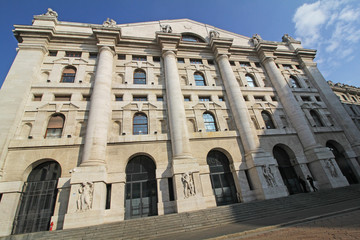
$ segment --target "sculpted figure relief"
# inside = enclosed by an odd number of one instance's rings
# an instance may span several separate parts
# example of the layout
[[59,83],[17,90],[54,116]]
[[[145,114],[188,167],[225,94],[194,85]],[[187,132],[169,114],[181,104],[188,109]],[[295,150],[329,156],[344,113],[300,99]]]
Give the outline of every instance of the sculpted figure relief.
[[58,16],[57,12],[53,10],[50,8],[48,8],[47,11],[48,12],[43,15],[48,16],[58,17]]
[[106,27],[116,27],[116,21],[115,21],[112,19],[107,18],[107,20],[103,22],[103,26]]
[[326,162],[326,166],[329,170],[331,174],[331,176],[336,178],[338,175],[337,171],[336,170],[335,166],[332,160],[333,159],[328,159]]
[[212,30],[209,32],[210,38],[219,38],[220,37],[220,33],[219,32],[215,30]]
[[275,180],[275,178],[272,172],[271,173],[271,169],[270,166],[262,166],[262,168],[263,174],[269,187],[273,187],[277,186],[277,184]]
[[77,209],[79,211],[84,211],[88,210],[92,208],[93,192],[93,183],[91,182],[83,182],[78,190]]
[[285,42],[296,42],[296,40],[294,38],[287,34],[284,34],[282,38],[282,41]]
[[170,25],[160,25],[161,29],[162,32],[167,33],[172,33],[172,29]]
[[193,180],[192,174],[191,172],[187,172],[182,174],[182,178],[181,179],[183,183],[184,191],[185,198],[196,195],[195,194],[195,188]]
[[256,45],[258,44],[263,41],[263,40],[259,34],[255,34],[252,36],[252,40],[254,44],[254,46],[258,46]]

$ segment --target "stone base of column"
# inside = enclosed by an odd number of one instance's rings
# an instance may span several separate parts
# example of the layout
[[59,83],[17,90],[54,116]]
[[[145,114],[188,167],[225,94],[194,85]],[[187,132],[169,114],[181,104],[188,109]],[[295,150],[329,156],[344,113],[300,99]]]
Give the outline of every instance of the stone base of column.
[[0,185],[0,191],[3,195],[1,200],[0,209],[1,214],[0,223],[0,237],[11,235],[13,224],[20,198],[23,184],[23,182],[19,181],[15,181],[17,182],[1,182]]
[[203,196],[202,186],[200,181],[199,166],[195,159],[191,157],[178,157],[173,159],[173,163],[172,170],[174,187],[176,211],[179,213],[184,212],[192,211],[206,208],[206,202]]
[[246,161],[251,180],[255,189],[256,198],[261,200],[266,199],[278,198],[281,197],[288,196],[289,194],[286,187],[283,182],[282,178],[279,171],[277,167],[278,165],[276,160],[269,154],[265,152],[252,152],[245,156]]
[[94,166],[92,167],[78,167],[73,170],[70,183],[71,187],[67,213],[65,216],[63,229],[76,228],[100,224],[105,223],[106,183],[105,182],[107,175],[105,166]]
[[339,187],[348,186],[349,184],[347,180],[343,175],[336,162],[334,156],[329,148],[321,147],[315,147],[310,149],[305,149],[305,154],[308,160],[308,166],[319,189],[324,188],[335,188]]

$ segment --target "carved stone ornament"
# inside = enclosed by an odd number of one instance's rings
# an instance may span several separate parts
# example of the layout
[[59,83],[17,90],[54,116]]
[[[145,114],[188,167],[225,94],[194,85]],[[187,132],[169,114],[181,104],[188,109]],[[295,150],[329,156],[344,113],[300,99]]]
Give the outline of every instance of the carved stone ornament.
[[195,192],[195,188],[192,173],[190,172],[185,172],[187,173],[183,173],[181,179],[183,183],[184,190],[184,194],[185,198],[187,198],[196,194]]
[[93,189],[94,187],[92,182],[85,182],[81,184],[78,190],[77,209],[79,211],[86,211],[92,208],[93,194]]
[[167,33],[172,33],[172,29],[170,25],[160,25],[161,29],[162,32]]
[[42,15],[49,16],[58,17],[58,16],[57,12],[53,10],[50,8],[48,8],[46,13]]
[[329,169],[331,176],[335,178],[338,177],[338,174],[334,164],[332,160],[333,159],[329,159],[327,160],[326,161],[326,167]]
[[254,45],[255,46],[257,46],[260,42],[264,41],[263,40],[259,34],[254,34],[252,37],[252,41]]
[[285,42],[296,42],[298,41],[294,39],[294,38],[287,34],[284,34],[282,38],[282,41]]
[[273,187],[277,186],[277,185],[274,175],[271,171],[271,170],[270,166],[266,165],[268,166],[263,165],[265,166],[262,166],[263,176],[264,176],[267,183],[269,187]]
[[117,24],[115,20],[108,18],[107,19],[107,20],[103,22],[103,26],[106,27],[116,27],[116,23]]
[[219,32],[215,30],[212,30],[209,32],[210,38],[219,38],[220,37],[220,33]]

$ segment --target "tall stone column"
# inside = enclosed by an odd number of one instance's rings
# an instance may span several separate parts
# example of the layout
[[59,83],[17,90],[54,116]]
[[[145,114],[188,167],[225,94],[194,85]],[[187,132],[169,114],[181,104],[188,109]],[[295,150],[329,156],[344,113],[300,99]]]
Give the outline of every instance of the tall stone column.
[[199,170],[199,165],[196,160],[192,157],[190,144],[186,122],[186,118],[183,95],[181,89],[176,57],[177,45],[180,40],[181,36],[177,34],[163,33],[157,33],[158,41],[162,48],[164,64],[165,81],[167,100],[167,108],[172,150],[172,170],[177,212],[183,212],[205,208],[206,207],[201,188]]
[[107,136],[109,124],[111,116],[111,87],[113,67],[114,52],[107,46],[100,47],[97,69],[95,77],[95,82],[91,98],[90,108],[83,155],[81,166],[93,166],[104,165],[106,161],[106,156]]
[[259,43],[256,47],[260,59],[274,87],[286,113],[289,118],[292,125],[296,131],[308,160],[310,169],[321,187],[327,188],[345,186],[348,184],[344,176],[340,176],[335,179],[326,167],[326,161],[334,157],[332,153],[328,148],[320,146],[317,142],[303,111],[296,100],[290,88],[275,63],[273,53],[277,46],[273,43]]
[[[228,50],[232,44],[232,39],[216,38],[211,38],[211,45],[216,56],[226,92],[239,135],[244,148],[246,164],[247,164],[251,178],[254,183],[256,194],[258,199],[266,199],[279,197],[288,195],[287,191],[277,167],[277,162],[272,156],[261,148],[257,134],[251,124],[251,119],[243,96],[239,85],[234,74],[228,58],[229,53]],[[275,184],[268,184],[264,171],[268,166],[274,175]]]

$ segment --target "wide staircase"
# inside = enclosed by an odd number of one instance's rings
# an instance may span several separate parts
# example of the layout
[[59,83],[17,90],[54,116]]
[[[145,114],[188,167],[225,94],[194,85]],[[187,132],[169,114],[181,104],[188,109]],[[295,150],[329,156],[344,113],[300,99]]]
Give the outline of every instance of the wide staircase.
[[166,235],[202,230],[217,227],[226,224],[243,222],[270,217],[274,217],[293,213],[295,217],[297,211],[326,207],[331,211],[333,205],[340,204],[347,206],[355,206],[360,208],[360,184],[350,186],[336,189],[322,190],[318,192],[298,194],[281,198],[245,203],[241,203],[185,213],[150,217],[138,219],[129,220],[113,223],[81,228],[61,230],[50,232],[41,232],[8,236],[0,239],[4,240],[57,239],[139,239],[151,239],[159,237],[166,238]]

